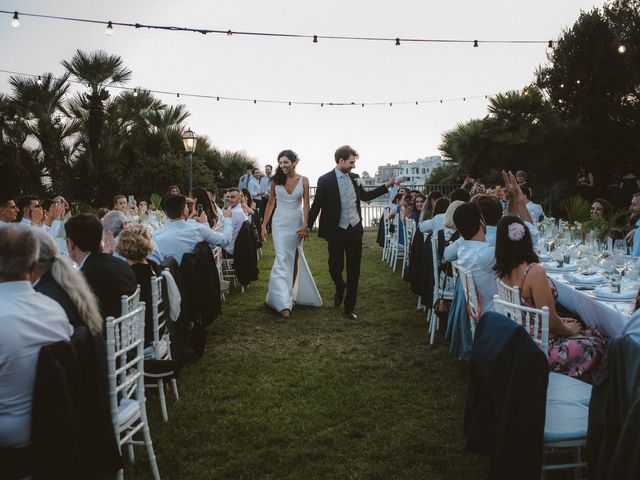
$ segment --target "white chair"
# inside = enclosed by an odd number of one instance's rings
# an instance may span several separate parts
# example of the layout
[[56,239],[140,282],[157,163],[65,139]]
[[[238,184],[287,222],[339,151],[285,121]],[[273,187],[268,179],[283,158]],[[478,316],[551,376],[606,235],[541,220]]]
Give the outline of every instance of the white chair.
[[410,260],[410,255],[412,242],[416,227],[415,221],[409,218],[405,221],[404,230],[404,252],[402,268],[401,276],[404,277],[404,273],[409,264]]
[[389,257],[391,250],[391,246],[392,234],[390,230],[390,221],[387,217],[389,212],[389,208],[384,208],[382,218],[384,230],[384,240],[382,256],[382,262],[389,262]]
[[[400,229],[401,221],[397,213],[392,220],[392,224],[394,227],[394,232],[392,238],[392,255],[390,261],[390,265],[395,272],[398,260],[402,260],[404,263],[404,258],[406,253],[405,248],[404,241],[404,237],[400,235]],[[402,224],[403,228],[404,231],[404,224]]]
[[[442,264],[442,259],[438,254],[438,237],[437,232],[434,232],[431,238],[431,242],[433,265],[434,284],[433,297],[434,303],[440,298],[451,301],[454,295],[453,289],[447,288],[450,281],[445,272],[441,272],[440,268]],[[434,343],[436,331],[439,327],[440,320],[434,308],[430,308],[427,315],[429,330],[430,344]]]
[[497,282],[498,290],[498,294],[501,299],[507,302],[512,303],[517,305],[521,305],[520,291],[518,286],[511,287],[505,284],[502,280],[498,279]]
[[549,345],[548,341],[549,329],[549,308],[545,306],[540,309],[529,307],[514,303],[507,302],[498,295],[494,295],[494,307],[495,311],[504,315],[523,326],[530,334],[535,343],[539,346],[547,357],[549,353]]
[[139,284],[133,294],[129,296],[125,295],[121,295],[121,315],[124,315],[130,312],[136,308],[140,302],[140,293],[141,289]]
[[472,339],[474,338],[475,334],[476,325],[479,320],[482,313],[481,311],[481,307],[473,279],[472,274],[456,263],[457,274],[462,285],[465,297],[466,307],[470,322],[470,326]]
[[[164,279],[162,276],[151,277],[151,302],[153,329],[153,341],[152,345],[144,349],[144,356],[145,360],[149,359],[158,360],[172,360],[170,332],[168,326],[168,307],[165,301],[163,304],[163,292],[162,287]],[[167,374],[151,374],[147,372],[145,375],[148,378],[155,378],[157,383],[151,384],[147,384],[145,387],[158,388],[162,417],[164,421],[168,421],[168,416],[166,402],[164,384],[164,379],[167,378]],[[175,377],[171,377],[170,382],[175,400],[179,400],[179,394]]]
[[[109,386],[109,397],[112,420],[120,449],[127,444],[130,461],[134,460],[133,445],[145,445],[154,480],[160,479],[148,425],[145,403],[144,384],[144,336],[145,306],[144,302],[140,302],[138,306],[128,313],[118,318],[107,317],[106,324],[107,367]],[[143,441],[134,440],[134,434],[142,433]],[[123,471],[118,472],[118,479],[123,479]]]

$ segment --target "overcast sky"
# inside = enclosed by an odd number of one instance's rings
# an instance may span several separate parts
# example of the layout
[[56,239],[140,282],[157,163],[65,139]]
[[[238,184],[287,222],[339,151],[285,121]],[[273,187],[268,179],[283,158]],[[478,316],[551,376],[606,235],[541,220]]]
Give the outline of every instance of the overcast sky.
[[[300,0],[134,1],[0,0],[0,9],[124,22],[174,25],[216,29],[327,35],[480,39],[479,49],[467,44],[423,44],[322,40],[315,44],[305,39],[266,38],[155,31],[117,27],[111,37],[104,35],[104,26],[22,17],[20,28],[10,28],[10,16],[0,16],[0,69],[32,73],[64,73],[60,61],[71,58],[77,48],[87,51],[99,49],[121,56],[134,75],[130,85],[153,89],[236,97],[325,102],[398,102],[483,95],[521,88],[532,81],[536,67],[546,61],[545,45],[483,45],[481,40],[553,40],[577,19],[580,12],[605,3],[599,0],[539,0],[535,2],[507,0],[436,0],[326,0],[315,2]],[[377,165],[439,154],[440,135],[458,123],[486,115],[486,99],[372,107],[293,106],[229,102],[160,95],[166,104],[184,103],[191,114],[188,124],[196,133],[206,135],[218,149],[244,150],[261,164],[275,163],[278,152],[289,147],[300,155],[299,171],[314,180],[333,167],[333,151],[342,144],[349,144],[361,153],[356,171],[375,172]],[[0,91],[8,93],[8,75],[0,73]]]

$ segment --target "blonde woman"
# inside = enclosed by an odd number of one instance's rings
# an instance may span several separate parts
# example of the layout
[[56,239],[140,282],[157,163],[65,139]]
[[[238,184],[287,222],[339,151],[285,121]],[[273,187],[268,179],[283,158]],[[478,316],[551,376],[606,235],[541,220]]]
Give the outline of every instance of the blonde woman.
[[33,229],[39,245],[39,254],[36,266],[31,275],[31,281],[34,285],[34,289],[58,302],[64,309],[70,322],[74,328],[85,325],[93,332],[101,332],[103,328],[103,320],[99,312],[98,301],[88,284],[83,274],[75,268],[73,263],[69,258],[58,255],[55,241],[43,229]]

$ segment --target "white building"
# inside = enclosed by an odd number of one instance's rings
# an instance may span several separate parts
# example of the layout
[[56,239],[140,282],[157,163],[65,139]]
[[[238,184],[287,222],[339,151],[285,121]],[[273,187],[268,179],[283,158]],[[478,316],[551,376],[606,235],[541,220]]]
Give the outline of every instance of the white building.
[[401,176],[405,177],[405,185],[420,186],[424,185],[425,181],[431,174],[434,168],[444,161],[440,156],[428,156],[430,157],[420,158],[413,162],[406,160],[401,160],[396,164],[387,164],[383,166],[379,166],[374,179],[377,184],[386,182],[389,178]]

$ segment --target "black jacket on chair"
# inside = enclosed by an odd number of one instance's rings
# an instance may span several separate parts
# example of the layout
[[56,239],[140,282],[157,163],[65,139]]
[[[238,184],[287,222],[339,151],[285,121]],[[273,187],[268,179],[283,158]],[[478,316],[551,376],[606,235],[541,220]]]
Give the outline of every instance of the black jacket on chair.
[[587,460],[589,472],[588,478],[595,480],[630,480],[640,478],[640,345],[629,336],[615,338],[608,347],[606,354],[595,378],[589,409],[589,420],[587,438]]
[[121,295],[132,295],[137,287],[137,281],[134,273],[127,263],[110,255],[102,253],[95,252],[90,254],[82,267],[82,271],[94,293],[98,297],[100,305],[100,312],[103,318],[111,316],[118,317],[121,315]]
[[109,405],[105,345],[101,336],[92,334],[87,327],[78,327],[70,342],[58,342],[41,348],[38,362],[33,394],[31,455],[33,464],[32,475],[33,480],[45,479],[86,480],[99,479],[122,468],[122,464],[112,422]]
[[[319,237],[327,239],[335,236],[339,224],[341,212],[341,198],[336,173],[334,169],[318,178],[316,194],[309,215],[309,227],[313,226],[318,215],[320,214],[319,227],[318,233]],[[356,193],[356,201],[358,214],[362,218],[360,201],[370,201],[378,197],[387,193],[387,189],[384,185],[369,191],[365,190],[359,182],[359,176],[353,173],[349,173],[352,182]]]
[[202,242],[197,245],[194,256],[195,262],[198,313],[203,327],[209,326],[217,317],[222,312],[220,282],[217,266],[210,246],[207,242]]
[[476,330],[471,357],[471,378],[467,394],[464,424],[467,450],[491,458],[489,478],[496,480],[539,480],[541,474],[548,375],[548,365],[546,357],[523,327],[504,316],[494,312],[488,312],[481,317]]
[[252,281],[258,280],[259,271],[257,265],[257,252],[252,230],[252,225],[249,221],[245,221],[241,227],[235,242],[234,253],[234,268],[236,277],[242,286],[246,286]]

